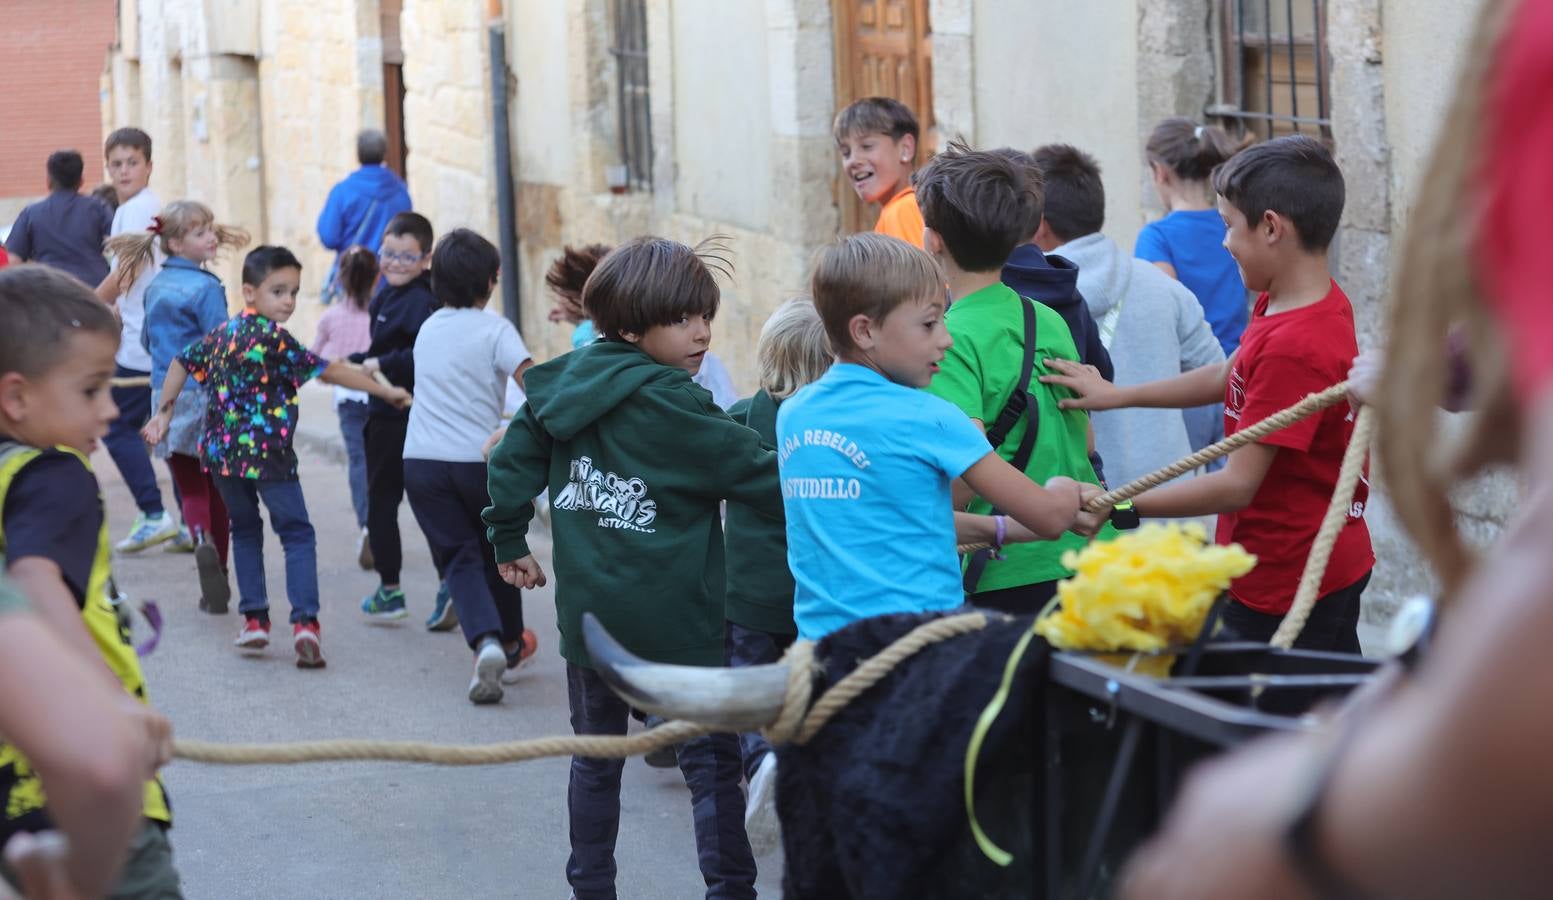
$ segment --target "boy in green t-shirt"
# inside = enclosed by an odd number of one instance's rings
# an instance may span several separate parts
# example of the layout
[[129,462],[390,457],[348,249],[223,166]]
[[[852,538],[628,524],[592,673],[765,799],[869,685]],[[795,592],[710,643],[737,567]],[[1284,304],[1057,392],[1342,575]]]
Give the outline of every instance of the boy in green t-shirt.
[[[1025,299],[1000,282],[1001,269],[1016,245],[1038,227],[1043,212],[1040,172],[996,153],[978,152],[956,142],[933,159],[916,177],[916,188],[925,223],[924,245],[945,270],[952,304],[944,320],[954,342],[927,390],[957,406],[990,436],[1000,457],[1015,463],[1032,423],[1036,429],[1023,470],[1036,484],[1061,475],[1089,485],[1100,483],[1089,457],[1092,439],[1087,415],[1058,409],[1061,394],[1038,382],[1045,358],[1079,359],[1072,335],[1060,314],[1039,303]],[[1066,550],[1083,546],[1087,539],[1071,532],[1056,540],[1015,545],[983,562],[973,557],[967,568],[967,591],[973,604],[1018,614],[1036,613],[1054,596],[1057,581],[1071,574],[1059,561]],[[1026,413],[1004,417],[1005,430],[997,423],[1019,388],[1028,339],[1035,345]],[[992,506],[956,481],[955,507],[986,514]],[[1106,523],[1097,537],[1112,538],[1115,530]],[[1027,335],[1027,320],[1035,334]]]

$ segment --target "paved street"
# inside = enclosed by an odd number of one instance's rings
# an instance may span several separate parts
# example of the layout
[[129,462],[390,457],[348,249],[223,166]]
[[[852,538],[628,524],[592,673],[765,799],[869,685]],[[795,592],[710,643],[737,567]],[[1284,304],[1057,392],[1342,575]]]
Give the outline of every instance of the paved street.
[[[180,736],[226,742],[262,742],[346,737],[486,742],[569,733],[563,663],[556,654],[553,597],[548,588],[525,595],[525,614],[541,640],[539,659],[499,705],[475,708],[465,698],[472,658],[457,632],[433,635],[421,628],[436,587],[428,552],[406,505],[400,519],[407,549],[404,582],[413,617],[396,627],[366,624],[356,605],[376,580],[355,566],[356,533],[342,465],[324,452],[335,428],[327,392],[308,390],[304,400],[302,480],[319,543],[323,638],[327,670],[296,670],[287,631],[261,658],[246,657],[230,646],[239,624],[235,612],[213,616],[198,612],[193,557],[154,550],[114,561],[118,583],[133,599],[156,598],[168,621],[162,645],[145,663],[153,700],[171,717]],[[321,764],[287,767],[220,767],[175,763],[164,772],[176,813],[173,845],[189,898],[413,898],[566,898],[566,759],[498,767],[442,768],[372,763]],[[638,759],[626,763],[618,854],[620,893],[629,900],[699,897],[703,890],[696,863],[687,792],[677,771],[651,769]],[[117,539],[133,519],[133,505],[105,452],[93,460],[107,500],[111,532]],[[272,533],[265,549],[273,614],[286,620],[281,550]],[[780,858],[762,859],[762,894],[778,896]],[[548,541],[534,547],[549,571]],[[162,468],[165,500],[172,496]]]

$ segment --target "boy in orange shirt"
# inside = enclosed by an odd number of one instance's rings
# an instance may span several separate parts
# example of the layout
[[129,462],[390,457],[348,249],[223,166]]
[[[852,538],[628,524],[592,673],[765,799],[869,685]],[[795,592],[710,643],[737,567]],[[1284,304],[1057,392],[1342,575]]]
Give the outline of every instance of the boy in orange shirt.
[[833,130],[845,174],[856,193],[865,203],[882,205],[874,231],[902,239],[920,249],[923,245],[923,222],[911,180],[920,128],[910,109],[899,101],[884,97],[869,97],[851,103],[836,115]]

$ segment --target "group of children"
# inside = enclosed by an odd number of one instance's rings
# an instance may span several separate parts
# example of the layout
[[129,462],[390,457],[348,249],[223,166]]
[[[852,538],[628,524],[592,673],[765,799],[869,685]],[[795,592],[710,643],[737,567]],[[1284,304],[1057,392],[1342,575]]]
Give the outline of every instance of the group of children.
[[[362,604],[375,617],[404,617],[395,509],[406,493],[446,589],[429,626],[458,623],[476,660],[469,699],[499,700],[503,675],[532,657],[537,643],[523,624],[520,592],[548,581],[527,540],[538,496],[550,506],[557,621],[575,732],[623,735],[631,712],[592,669],[580,623],[591,612],[629,649],[652,660],[709,666],[770,663],[796,638],[817,639],[864,617],[981,606],[1029,615],[1053,596],[1064,550],[1113,533],[1109,514],[1083,511],[1102,490],[1101,468],[1122,481],[1197,442],[1176,410],[1222,403],[1229,433],[1343,378],[1356,352],[1351,308],[1328,272],[1327,251],[1343,206],[1343,176],[1318,141],[1292,136],[1244,149],[1209,170],[1191,167],[1222,150],[1215,132],[1193,126],[1187,145],[1150,141],[1151,165],[1180,223],[1149,238],[1161,265],[1131,259],[1101,234],[1105,200],[1097,165],[1075,147],[981,151],[953,143],[913,174],[918,130],[903,105],[873,97],[837,116],[842,165],[862,198],[884,205],[878,233],[850,235],[818,251],[807,296],[780,306],[757,344],[759,391],[725,411],[695,379],[707,361],[724,260],[715,245],[694,248],[656,237],[566,253],[548,277],[573,319],[590,322],[596,338],[537,366],[508,321],[485,312],[500,262],[489,241],[460,228],[433,244],[430,222],[411,212],[389,222],[378,259],[385,286],[365,299],[379,272],[348,251],[340,262],[345,311],[331,310],[315,353],[283,328],[295,308],[302,266],[284,247],[257,247],[243,263],[244,311],[227,320],[203,262],[241,239],[197,204],[173,204],[154,224],[156,234],[115,245],[129,264],[166,253],[145,320],[157,401],[144,435],[172,460],[197,546],[206,608],[220,607],[224,542],[216,520],[229,517],[246,648],[268,643],[270,622],[262,568],[262,502],[282,540],[298,665],[321,666],[315,550],[292,449],[299,385],[316,376],[371,398],[340,418],[364,423],[352,494],[382,586]],[[94,629],[108,553],[96,487],[85,459],[115,414],[106,392],[117,331],[71,279],[31,269],[0,275],[0,315],[37,317],[36,339],[0,343],[0,435],[24,453],[16,470],[0,464],[0,493],[11,538],[11,574],[86,625],[111,661],[123,659],[121,633]],[[1226,621],[1241,636],[1265,639],[1287,608],[1353,426],[1347,410],[1331,410],[1234,452],[1223,470],[1142,494],[1136,511],[1148,517],[1219,516],[1217,540],[1241,542],[1261,563],[1233,586]],[[699,861],[710,897],[754,897],[754,850],[773,840],[774,753],[755,735],[713,734],[675,748],[692,800]],[[622,761],[575,757],[569,774],[570,881],[577,898],[613,897]],[[1357,603],[1373,564],[1360,491],[1301,646],[1356,650]],[[1257,300],[1249,318],[1202,305],[1186,279],[1208,254],[1188,234],[1206,197],[1210,178],[1220,246]],[[1082,302],[1048,305],[1020,289],[1030,284]],[[957,543],[991,543],[991,554],[961,561]],[[514,382],[527,400],[499,430]],[[147,817],[166,822],[165,806],[148,790]],[[132,653],[119,677],[141,691]]]

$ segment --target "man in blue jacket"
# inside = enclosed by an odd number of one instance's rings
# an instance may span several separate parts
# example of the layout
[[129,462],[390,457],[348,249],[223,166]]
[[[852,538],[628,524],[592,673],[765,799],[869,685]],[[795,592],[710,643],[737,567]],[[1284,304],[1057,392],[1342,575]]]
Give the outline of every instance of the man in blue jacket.
[[336,277],[339,253],[354,245],[364,246],[377,253],[385,227],[395,215],[411,210],[412,202],[404,182],[382,164],[387,152],[387,139],[381,131],[366,128],[357,135],[357,154],[361,167],[332,188],[317,222],[317,232],[323,246],[337,252],[336,259],[330,268],[323,290],[325,303],[337,296]]

